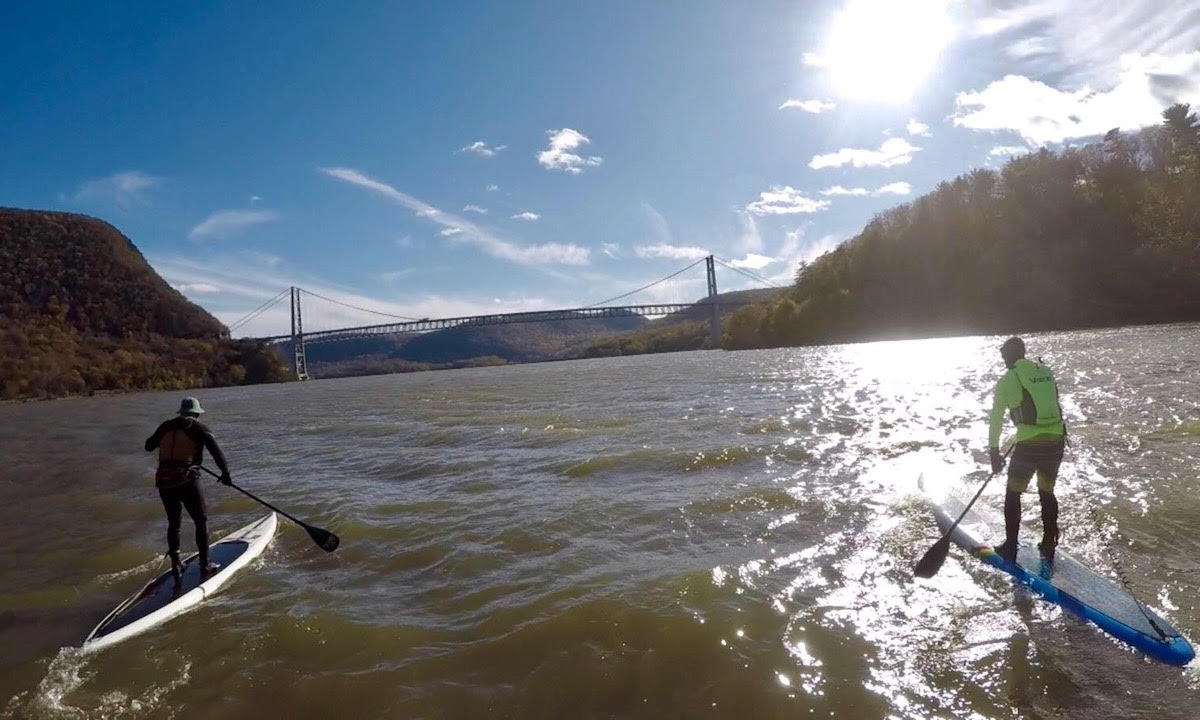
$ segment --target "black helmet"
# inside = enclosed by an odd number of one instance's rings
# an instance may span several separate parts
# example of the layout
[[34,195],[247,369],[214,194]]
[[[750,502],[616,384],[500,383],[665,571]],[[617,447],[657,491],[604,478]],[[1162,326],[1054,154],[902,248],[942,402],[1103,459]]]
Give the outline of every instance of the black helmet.
[[1017,359],[1021,359],[1025,357],[1026,349],[1023,340],[1019,337],[1013,336],[1004,342],[1000,349],[1001,354],[1007,367],[1012,367]]

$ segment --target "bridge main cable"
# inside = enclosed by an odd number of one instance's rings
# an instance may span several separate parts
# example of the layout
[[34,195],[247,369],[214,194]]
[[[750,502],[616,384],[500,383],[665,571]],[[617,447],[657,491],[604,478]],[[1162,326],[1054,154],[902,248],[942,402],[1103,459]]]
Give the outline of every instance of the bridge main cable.
[[691,264],[674,273],[639,288],[614,297],[599,302],[584,306],[584,308],[592,308],[607,304],[624,298],[650,288],[674,277],[694,267],[705,260],[705,258],[701,258]]
[[235,322],[229,325],[229,330],[231,334],[236,330],[263,313],[275,304],[282,300],[283,295],[289,292],[290,288],[282,291]]
[[400,319],[410,321],[416,321],[417,318],[379,311],[357,306],[330,298],[303,288],[297,288],[302,292],[331,303],[359,311],[396,319]]
[[714,256],[714,259],[726,268],[739,273],[747,277],[775,288],[783,287],[766,278],[750,271],[735,266],[719,257]]

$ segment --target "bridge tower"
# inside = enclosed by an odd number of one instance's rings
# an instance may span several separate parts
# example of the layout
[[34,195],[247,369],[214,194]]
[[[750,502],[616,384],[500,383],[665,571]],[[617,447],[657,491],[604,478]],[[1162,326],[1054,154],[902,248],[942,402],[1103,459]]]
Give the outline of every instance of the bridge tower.
[[290,287],[291,295],[291,319],[292,341],[294,352],[294,368],[297,379],[301,381],[308,380],[305,346],[304,342],[303,333],[300,294],[299,288],[294,286]]
[[717,298],[718,293],[716,281],[714,257],[710,254],[706,259],[706,264],[708,288],[708,296],[711,308],[710,327],[710,345],[712,349],[721,349],[721,335],[719,306]]

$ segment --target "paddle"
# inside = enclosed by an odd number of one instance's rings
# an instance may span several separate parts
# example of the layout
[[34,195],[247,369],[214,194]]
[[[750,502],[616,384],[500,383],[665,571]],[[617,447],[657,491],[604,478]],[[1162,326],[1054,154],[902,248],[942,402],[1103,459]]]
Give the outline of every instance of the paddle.
[[[231,482],[229,486],[296,523],[305,529],[315,543],[328,553],[336,550],[340,543],[339,537],[335,534],[323,529],[308,524],[283,511],[235,484]],[[200,468],[209,474],[219,479],[219,475],[201,464]]]
[[[986,479],[964,510],[938,541],[927,551],[914,567],[913,573],[916,577],[925,578],[931,578],[939,571],[947,556],[950,545],[952,532],[962,520],[982,493],[996,473],[992,472]],[[1012,447],[1003,454],[1006,459]]]

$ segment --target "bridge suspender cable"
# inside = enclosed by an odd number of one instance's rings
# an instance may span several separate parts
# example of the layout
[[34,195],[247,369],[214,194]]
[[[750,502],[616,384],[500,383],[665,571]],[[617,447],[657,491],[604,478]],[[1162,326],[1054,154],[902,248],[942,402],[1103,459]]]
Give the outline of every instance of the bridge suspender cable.
[[603,305],[619,300],[647,289],[672,278],[692,268],[705,260],[704,257],[678,271],[649,284],[625,293],[599,302],[584,306],[584,308],[591,308]]

